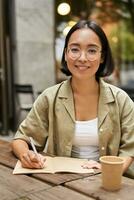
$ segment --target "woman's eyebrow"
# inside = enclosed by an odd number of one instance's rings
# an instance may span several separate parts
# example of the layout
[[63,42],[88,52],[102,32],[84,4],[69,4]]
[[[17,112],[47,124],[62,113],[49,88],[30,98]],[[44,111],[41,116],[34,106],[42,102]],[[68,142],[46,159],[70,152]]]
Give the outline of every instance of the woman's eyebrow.
[[76,43],[72,43],[68,44],[68,46],[80,46],[80,44]]
[[92,47],[99,48],[101,47],[95,44],[89,44],[88,47]]
[[[102,48],[101,47],[95,44],[88,44],[87,47]],[[78,43],[71,43],[67,45],[70,46],[76,46],[80,47],[81,45]]]

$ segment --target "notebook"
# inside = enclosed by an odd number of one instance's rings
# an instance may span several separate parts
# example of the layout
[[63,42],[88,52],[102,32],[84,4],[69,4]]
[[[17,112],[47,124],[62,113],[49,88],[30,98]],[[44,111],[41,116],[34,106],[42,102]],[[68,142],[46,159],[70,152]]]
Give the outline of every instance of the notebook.
[[13,171],[13,174],[25,174],[42,173],[58,173],[62,172],[77,173],[94,173],[94,169],[84,169],[81,165],[88,161],[87,159],[82,159],[67,157],[57,157],[59,156],[54,157],[48,156],[44,156],[46,159],[44,168],[40,169],[35,169],[23,168],[20,160],[18,160],[15,167]]

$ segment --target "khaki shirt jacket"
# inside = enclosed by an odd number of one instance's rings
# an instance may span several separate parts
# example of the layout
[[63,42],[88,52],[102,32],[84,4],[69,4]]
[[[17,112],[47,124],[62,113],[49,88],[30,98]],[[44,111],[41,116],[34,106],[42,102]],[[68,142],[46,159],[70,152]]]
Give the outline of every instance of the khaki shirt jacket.
[[[24,121],[20,125],[18,130],[15,136],[15,139],[19,138],[25,140],[29,142],[28,136],[32,136],[38,149],[47,153],[60,156],[71,156],[72,143],[74,134],[75,122],[75,112],[73,96],[70,79],[47,89],[38,97],[33,106],[33,107]],[[100,86],[100,92],[98,110],[98,128],[99,146],[99,150],[100,156],[107,155],[112,155],[127,156],[134,157],[134,103],[125,92],[118,88],[105,82],[101,78],[99,82]],[[134,177],[134,167],[132,170],[132,164],[128,172],[128,176]]]

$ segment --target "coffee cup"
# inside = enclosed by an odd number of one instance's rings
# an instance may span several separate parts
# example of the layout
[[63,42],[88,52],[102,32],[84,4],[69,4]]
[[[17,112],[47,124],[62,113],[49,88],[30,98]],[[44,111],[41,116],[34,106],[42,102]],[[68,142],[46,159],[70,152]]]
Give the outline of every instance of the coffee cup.
[[111,191],[119,190],[121,187],[122,177],[123,169],[123,165],[124,161],[123,157],[113,156],[103,156],[101,157],[100,158],[101,165],[102,171],[102,185],[104,189]]

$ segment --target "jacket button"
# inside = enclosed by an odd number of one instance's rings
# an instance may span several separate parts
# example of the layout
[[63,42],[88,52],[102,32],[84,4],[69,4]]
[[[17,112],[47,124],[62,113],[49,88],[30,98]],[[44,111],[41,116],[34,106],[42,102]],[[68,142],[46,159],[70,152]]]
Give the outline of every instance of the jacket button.
[[105,150],[105,149],[104,145],[101,149],[101,150]]
[[100,128],[100,132],[103,132],[103,130],[104,129]]

